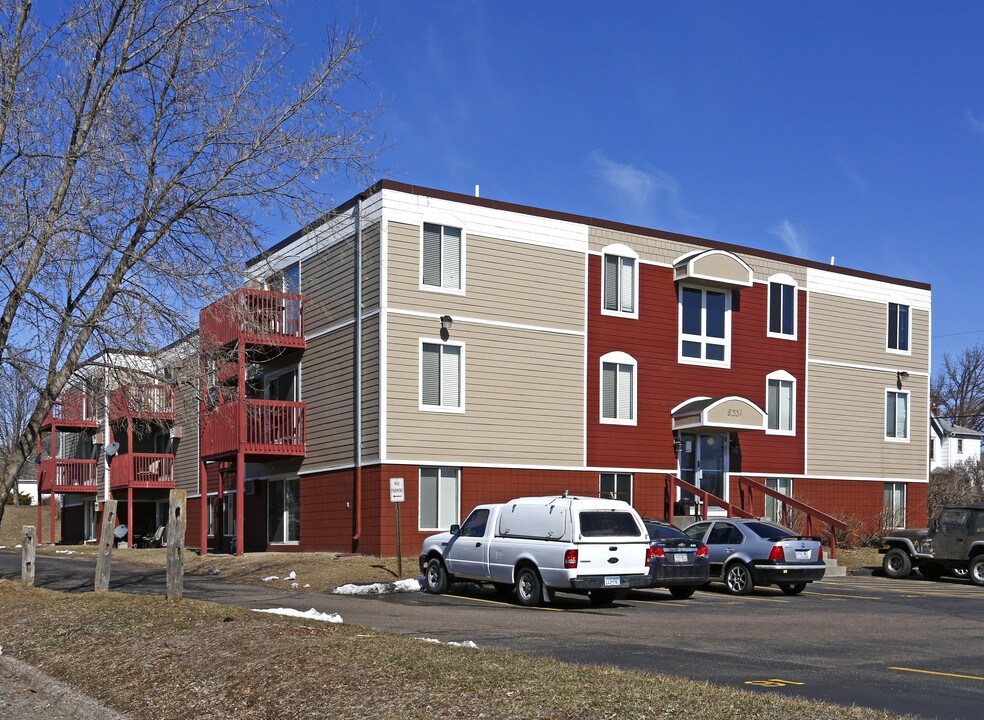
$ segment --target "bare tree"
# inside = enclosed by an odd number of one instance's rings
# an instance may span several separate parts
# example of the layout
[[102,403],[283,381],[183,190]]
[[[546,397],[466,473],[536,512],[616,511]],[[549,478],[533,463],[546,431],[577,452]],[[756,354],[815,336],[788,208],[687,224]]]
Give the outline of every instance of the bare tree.
[[292,49],[279,16],[268,0],[77,0],[58,16],[52,4],[37,14],[30,0],[0,0],[0,298],[0,362],[33,381],[39,390],[0,479],[0,514],[19,465],[32,455],[43,419],[84,359],[105,349],[148,350],[187,333],[203,300],[221,294],[224,284],[239,276],[244,258],[258,251],[264,234],[256,214],[277,211],[294,219],[313,217],[328,200],[314,189],[316,179],[345,173],[362,182],[372,174],[378,148],[370,131],[378,109],[352,109],[345,100],[349,87],[360,80],[358,58],[367,41],[355,30],[328,29],[323,59],[302,77],[295,77],[288,60]]
[[965,349],[957,355],[944,354],[943,366],[932,382],[931,395],[933,405],[939,409],[940,416],[953,424],[977,430],[984,431],[984,345],[976,345]]
[[977,458],[973,458],[946,469],[934,471],[929,480],[928,515],[931,522],[945,505],[954,504],[977,503],[984,501],[984,462]]
[[24,374],[19,372],[10,364],[0,364],[0,473],[5,472],[7,464],[16,462],[16,466],[13,470],[15,480],[12,486],[13,504],[19,504],[20,492],[18,480],[22,475],[23,459],[18,457],[14,452],[22,429],[26,424],[37,400],[38,390]]

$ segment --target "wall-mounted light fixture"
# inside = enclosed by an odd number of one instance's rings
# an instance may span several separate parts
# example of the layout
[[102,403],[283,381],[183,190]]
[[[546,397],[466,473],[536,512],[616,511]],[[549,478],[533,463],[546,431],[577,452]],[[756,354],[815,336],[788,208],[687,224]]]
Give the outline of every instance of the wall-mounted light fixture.
[[682,449],[682,443],[679,438],[675,438],[673,443],[673,447],[675,456],[679,457],[680,453]]
[[903,380],[907,380],[909,377],[909,373],[906,371],[897,371],[897,388],[901,391]]
[[443,315],[440,319],[442,329],[449,332],[453,324],[453,318],[449,315]]

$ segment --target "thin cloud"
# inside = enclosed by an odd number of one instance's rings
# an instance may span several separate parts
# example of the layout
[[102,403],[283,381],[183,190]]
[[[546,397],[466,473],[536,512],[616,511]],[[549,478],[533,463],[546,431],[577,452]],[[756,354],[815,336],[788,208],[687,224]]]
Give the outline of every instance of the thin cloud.
[[843,153],[835,153],[834,159],[840,170],[847,178],[858,194],[863,195],[868,192],[869,185],[866,179],[859,173],[855,169],[853,165]]
[[984,135],[984,119],[979,118],[969,109],[965,109],[964,113],[966,122],[971,129],[980,134]]
[[805,258],[808,254],[808,242],[804,232],[787,219],[783,219],[781,222],[769,230],[769,233],[779,238],[784,244],[790,253],[797,257]]

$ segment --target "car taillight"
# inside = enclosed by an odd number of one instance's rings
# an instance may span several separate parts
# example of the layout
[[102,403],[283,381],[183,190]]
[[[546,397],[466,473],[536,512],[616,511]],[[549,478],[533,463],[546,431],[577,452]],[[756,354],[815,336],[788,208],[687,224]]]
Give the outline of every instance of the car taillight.
[[785,556],[784,555],[784,550],[782,546],[776,545],[771,549],[768,559],[771,561],[783,561]]
[[649,547],[647,550],[646,560],[647,564],[651,562],[657,558],[661,558],[665,557],[665,553],[662,547]]
[[819,546],[818,560],[823,561],[824,559],[823,551],[822,546]]
[[570,549],[565,552],[564,561],[564,569],[576,569],[578,564],[578,549]]
[[709,557],[709,552],[707,546],[702,546],[698,548],[696,555],[699,558]]

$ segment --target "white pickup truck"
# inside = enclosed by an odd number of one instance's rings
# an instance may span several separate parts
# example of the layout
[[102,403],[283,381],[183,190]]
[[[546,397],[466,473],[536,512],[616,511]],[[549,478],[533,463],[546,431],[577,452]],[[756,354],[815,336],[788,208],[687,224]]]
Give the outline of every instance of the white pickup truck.
[[477,506],[461,526],[453,525],[449,532],[428,537],[424,542],[419,561],[427,592],[444,593],[452,581],[465,580],[491,583],[502,593],[513,591],[519,604],[530,606],[550,601],[557,590],[585,594],[597,605],[611,604],[618,592],[649,584],[649,536],[637,512],[624,501],[565,496],[517,498],[506,503]]

